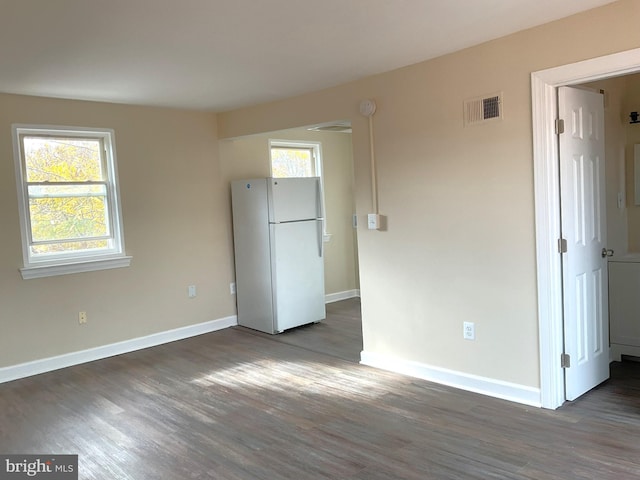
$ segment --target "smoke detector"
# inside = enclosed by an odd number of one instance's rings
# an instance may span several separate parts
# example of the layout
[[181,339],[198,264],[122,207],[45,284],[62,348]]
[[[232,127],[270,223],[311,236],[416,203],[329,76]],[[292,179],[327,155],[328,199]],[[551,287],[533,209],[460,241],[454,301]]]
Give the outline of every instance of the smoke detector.
[[370,99],[366,99],[361,101],[359,108],[361,114],[366,117],[372,117],[376,110],[376,105],[374,101]]

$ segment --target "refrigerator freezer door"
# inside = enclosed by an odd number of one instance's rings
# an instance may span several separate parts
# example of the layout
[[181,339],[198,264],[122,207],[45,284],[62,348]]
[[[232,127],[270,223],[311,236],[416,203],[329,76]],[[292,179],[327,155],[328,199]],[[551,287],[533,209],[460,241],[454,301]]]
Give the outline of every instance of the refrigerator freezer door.
[[318,243],[318,225],[320,221],[311,221],[275,224],[271,225],[271,248],[272,260],[274,267],[272,271],[272,282],[274,286],[275,324],[278,332],[301,325],[322,320],[326,318],[325,305],[324,280],[324,260],[321,254],[321,247]]
[[267,182],[264,178],[231,182],[232,200],[237,299],[238,324],[271,334],[276,333],[272,301],[270,232],[268,223],[267,190]]
[[323,218],[322,203],[322,198],[320,180],[317,176],[307,178],[271,178],[267,179],[269,192],[269,223],[275,223]]

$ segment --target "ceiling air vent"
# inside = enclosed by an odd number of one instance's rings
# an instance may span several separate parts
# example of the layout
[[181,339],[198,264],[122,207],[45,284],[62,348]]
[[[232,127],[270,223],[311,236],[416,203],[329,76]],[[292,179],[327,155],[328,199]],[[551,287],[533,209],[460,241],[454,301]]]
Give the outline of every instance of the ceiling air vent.
[[497,93],[480,97],[464,100],[464,124],[465,126],[478,124],[502,119],[502,112],[503,106],[501,93]]
[[334,132],[345,133],[352,133],[351,125],[349,121],[340,121],[336,122],[333,122],[321,124],[313,126],[307,128],[307,130],[314,131]]

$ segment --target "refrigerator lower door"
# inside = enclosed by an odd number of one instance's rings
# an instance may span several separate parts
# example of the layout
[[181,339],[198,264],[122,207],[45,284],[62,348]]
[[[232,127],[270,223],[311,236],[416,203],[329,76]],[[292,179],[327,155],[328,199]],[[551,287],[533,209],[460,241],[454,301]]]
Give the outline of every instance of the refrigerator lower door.
[[281,332],[287,329],[325,319],[324,263],[318,230],[321,221],[313,220],[307,221],[276,224],[270,225],[271,233],[272,278],[276,331]]

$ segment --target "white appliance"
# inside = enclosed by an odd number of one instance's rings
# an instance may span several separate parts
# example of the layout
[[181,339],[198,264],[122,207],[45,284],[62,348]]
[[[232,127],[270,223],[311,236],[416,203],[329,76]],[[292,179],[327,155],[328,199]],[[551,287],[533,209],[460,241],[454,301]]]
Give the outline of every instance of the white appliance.
[[274,334],[298,326],[323,320],[326,316],[324,287],[323,216],[321,184],[318,177],[306,178],[270,178],[239,180],[231,183],[237,296],[238,324],[267,333]]

